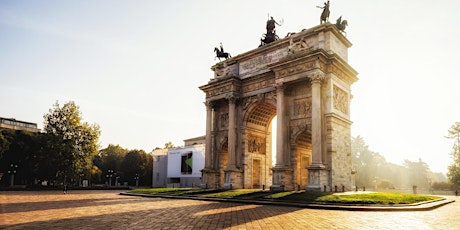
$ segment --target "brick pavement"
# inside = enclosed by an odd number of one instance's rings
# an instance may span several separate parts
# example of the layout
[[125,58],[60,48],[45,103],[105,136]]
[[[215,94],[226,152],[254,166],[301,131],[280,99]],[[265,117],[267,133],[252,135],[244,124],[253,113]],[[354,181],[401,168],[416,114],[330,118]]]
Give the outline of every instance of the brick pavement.
[[304,229],[460,229],[460,218],[456,218],[460,211],[460,199],[452,196],[447,198],[458,201],[430,211],[398,212],[377,212],[306,209],[292,207],[263,205],[252,205],[222,202],[135,197],[118,195],[120,191],[72,191],[65,195],[58,191],[21,191],[19,192],[0,192],[0,229],[149,229]]

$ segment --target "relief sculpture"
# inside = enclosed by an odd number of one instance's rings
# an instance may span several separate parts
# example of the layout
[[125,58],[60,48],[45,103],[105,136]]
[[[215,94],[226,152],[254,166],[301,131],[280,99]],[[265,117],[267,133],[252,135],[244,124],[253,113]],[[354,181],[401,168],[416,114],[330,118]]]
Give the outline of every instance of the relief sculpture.
[[333,101],[334,109],[338,110],[345,114],[348,114],[348,95],[345,91],[334,85],[333,94]]

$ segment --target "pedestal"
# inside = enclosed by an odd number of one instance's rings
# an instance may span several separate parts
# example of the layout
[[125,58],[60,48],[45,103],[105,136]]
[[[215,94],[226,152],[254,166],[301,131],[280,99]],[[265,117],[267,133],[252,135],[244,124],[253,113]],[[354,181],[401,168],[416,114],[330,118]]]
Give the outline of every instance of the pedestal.
[[325,166],[321,164],[317,164],[315,165],[311,165],[308,167],[308,171],[309,179],[308,184],[305,191],[320,192],[324,191],[324,186],[327,186],[328,182],[328,172]]
[[288,190],[293,190],[294,188],[292,182],[293,177],[292,174],[293,170],[288,168],[282,167],[276,167],[276,166],[272,169],[273,171],[273,183],[270,187],[270,191],[276,192]]
[[242,189],[243,187],[243,173],[241,170],[235,169],[226,169],[228,170],[224,170],[225,176],[224,182],[223,189]]
[[209,189],[217,189],[219,186],[219,180],[217,171],[216,171],[212,169],[206,169],[206,168],[202,170],[202,183],[200,187],[202,188]]

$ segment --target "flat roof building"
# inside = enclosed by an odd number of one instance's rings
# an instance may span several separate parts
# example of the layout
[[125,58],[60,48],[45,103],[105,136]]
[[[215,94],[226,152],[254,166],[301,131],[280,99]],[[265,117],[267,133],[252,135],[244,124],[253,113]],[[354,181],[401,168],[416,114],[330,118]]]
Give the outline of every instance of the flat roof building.
[[22,130],[32,132],[40,132],[40,128],[39,130],[36,123],[21,121],[17,120],[13,118],[6,118],[0,117],[0,130],[4,129],[17,130]]

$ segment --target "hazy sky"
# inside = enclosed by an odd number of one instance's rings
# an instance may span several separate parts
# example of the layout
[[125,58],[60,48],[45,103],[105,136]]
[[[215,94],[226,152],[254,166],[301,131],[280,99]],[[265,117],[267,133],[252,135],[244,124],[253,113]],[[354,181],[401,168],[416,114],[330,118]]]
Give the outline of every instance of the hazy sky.
[[[0,0],[0,116],[38,123],[42,129],[44,116],[57,100],[61,105],[71,100],[79,106],[85,121],[100,124],[102,131],[100,140],[102,148],[112,144],[118,144],[125,148],[149,151],[170,141],[181,146],[183,139],[205,135],[205,94],[197,88],[214,76],[210,68],[215,62],[213,50],[221,41],[225,49],[234,56],[256,48],[263,33],[268,15],[284,23],[276,29],[280,37],[318,25],[323,0],[301,1],[192,1],[88,0],[70,1]],[[341,16],[348,21],[347,38],[354,44],[349,50],[349,64],[358,71],[360,80],[352,86],[353,99],[351,103],[352,136],[361,135],[371,149],[385,156],[387,161],[401,164],[406,159],[416,161],[420,158],[429,164],[432,171],[446,172],[451,160],[449,155],[453,142],[444,137],[452,124],[460,119],[460,76],[453,71],[460,66],[460,26],[457,15],[460,10],[460,2],[451,0],[408,0],[404,1],[372,0],[331,0],[331,23]]]

